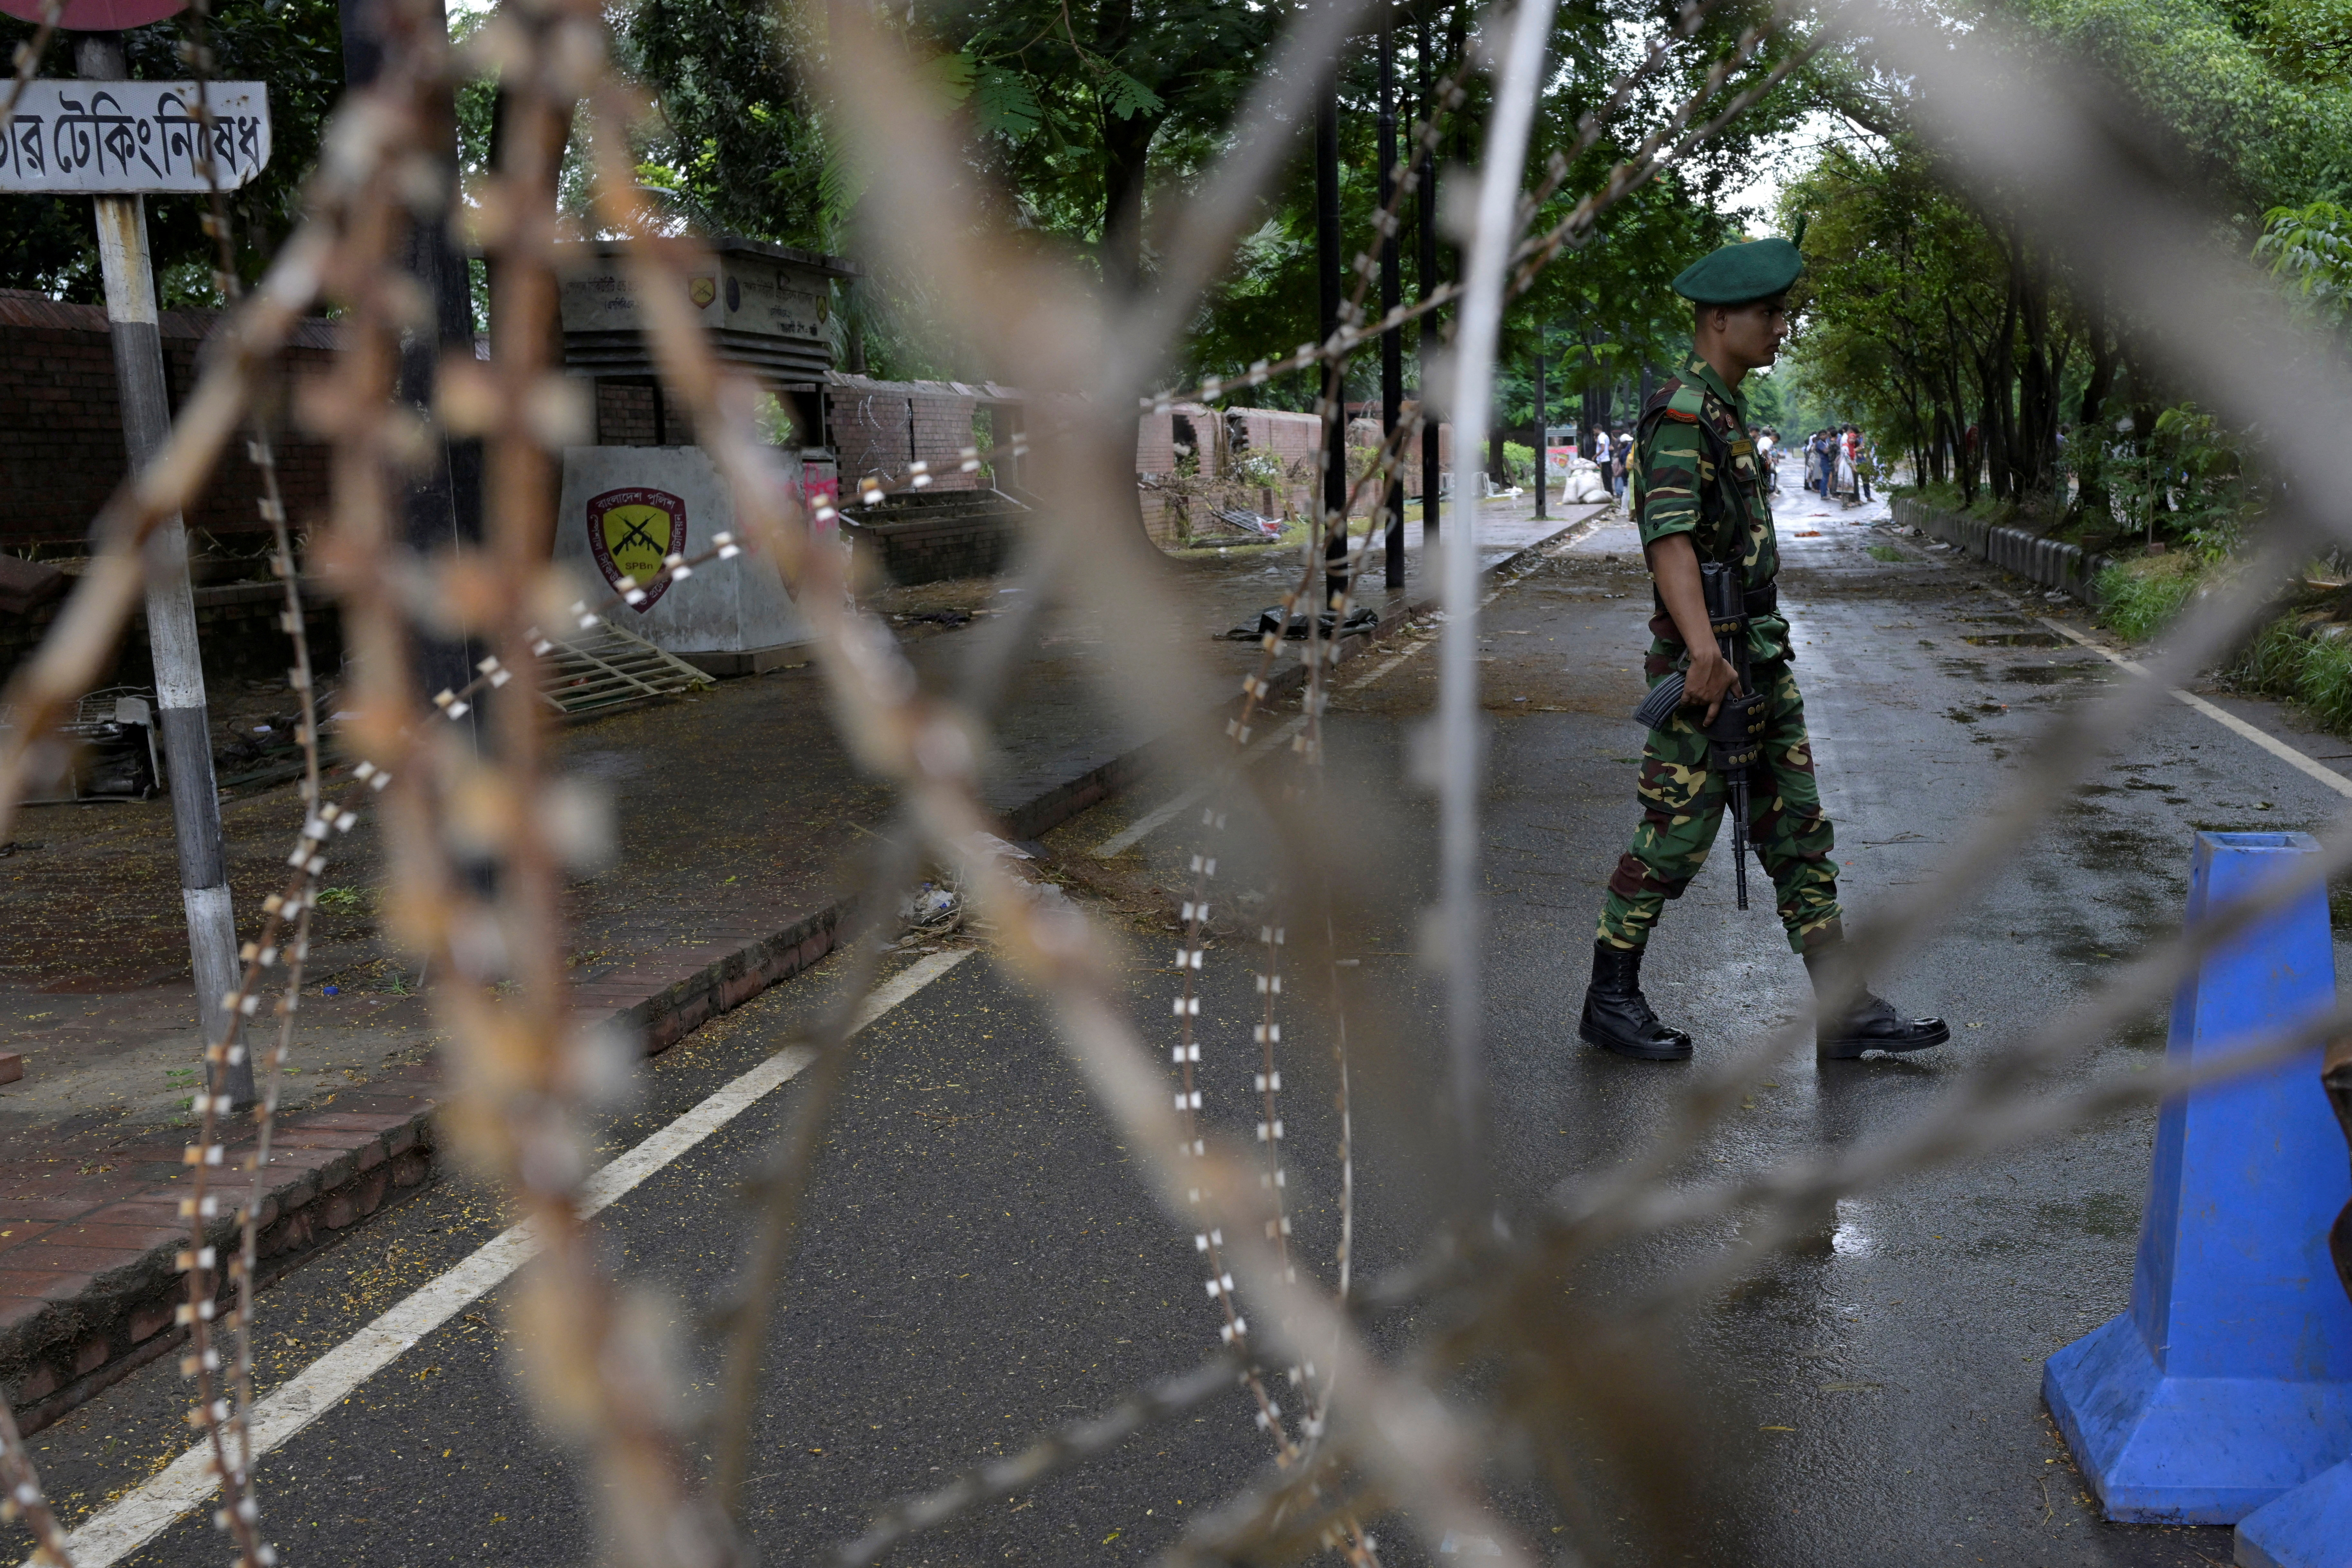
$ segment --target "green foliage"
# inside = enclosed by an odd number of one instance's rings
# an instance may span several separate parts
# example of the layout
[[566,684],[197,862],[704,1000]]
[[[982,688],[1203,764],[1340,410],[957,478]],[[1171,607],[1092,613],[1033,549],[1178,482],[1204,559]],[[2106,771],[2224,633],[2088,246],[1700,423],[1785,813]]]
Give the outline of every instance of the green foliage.
[[2001,328],[2010,258],[1981,216],[1951,193],[1924,150],[1906,138],[1869,151],[1832,142],[1783,194],[1783,213],[1807,215],[1808,278],[1800,284],[1801,316],[1782,374],[1824,417],[1792,428],[1800,432],[1834,419],[1853,419],[1886,447],[1923,453],[1941,436],[1948,440],[1977,420],[1969,410],[1979,379],[1979,363]]
[[2248,216],[2273,205],[2343,195],[2352,177],[2352,92],[2346,91],[2344,40],[2352,8],[2342,0],[2260,0],[2251,6],[2217,0],[2004,0],[2050,43],[2078,51],[2108,74],[2164,126]]
[[2238,686],[2300,702],[2323,729],[2340,733],[2352,731],[2352,626],[2323,616],[2286,615],[2268,622],[2228,675]]
[[1535,470],[1535,455],[1533,447],[1507,440],[1503,445],[1506,470],[1512,483],[1523,486],[1532,485]]
[[2352,212],[2336,202],[2322,200],[2302,207],[2274,207],[2264,215],[2264,232],[2255,244],[2255,255],[2270,258],[2272,274],[2292,283],[2297,294],[2328,322],[2341,327],[2352,310]]
[[2166,542],[2183,548],[2201,562],[2217,562],[2232,552],[2266,500],[2265,489],[2244,463],[2239,437],[2194,405],[2181,405],[2158,412],[2148,431],[2125,430],[2127,440],[2111,440],[2105,431],[2080,431],[2069,450],[2069,464],[2078,479],[2101,486],[2109,493],[2119,526],[2149,542]]
[[[982,216],[1022,247],[1054,247],[1115,277],[1130,245],[1146,277],[1153,267],[1154,226],[1226,149],[1234,115],[1296,7],[1174,0],[1147,8],[1125,0],[926,0],[876,16],[930,67],[940,101],[968,128],[967,153]],[[759,0],[645,0],[614,12],[623,58],[656,94],[660,114],[645,144],[643,177],[694,222],[798,246],[854,252],[864,183],[803,89],[826,68],[822,31]],[[1620,390],[1673,362],[1687,318],[1665,283],[1696,255],[1739,233],[1738,216],[1717,211],[1724,194],[1747,183],[1752,147],[1796,113],[1793,88],[1776,94],[1698,150],[1673,181],[1635,193],[1582,250],[1552,268],[1507,322],[1498,403],[1507,424],[1532,415],[1529,356],[1538,322],[1556,327],[1551,388],[1561,405],[1603,379]],[[1200,314],[1179,374],[1231,374],[1317,335],[1312,172],[1300,134],[1297,157],[1265,198],[1231,269]],[[1538,165],[1592,106],[1590,85],[1631,64],[1658,24],[1654,0],[1598,0],[1561,12],[1551,51],[1561,65],[1543,100],[1532,153]],[[1553,223],[1644,138],[1659,105],[1688,89],[1758,7],[1738,3],[1719,9],[1657,84],[1584,154],[1537,222]],[[953,357],[925,328],[922,300],[903,279],[862,284],[836,318],[864,329],[869,360],[880,374],[902,374]],[[1339,73],[1342,221],[1350,247],[1363,243],[1375,201],[1376,67],[1371,49],[1347,52]],[[1476,79],[1446,157],[1472,157],[1483,122],[1486,83]],[[1321,390],[1301,379],[1253,395],[1269,405],[1304,406]],[[1399,251],[1406,258],[1408,297],[1418,290],[1416,212],[1409,202]],[[1419,30],[1410,20],[1399,25],[1400,81],[1410,96]],[[1141,185],[1141,225],[1113,237],[1121,192]],[[1363,355],[1350,370],[1349,397],[1375,395],[1377,366]],[[1433,75],[1454,68],[1442,15]],[[1796,41],[1774,39],[1749,74],[1769,68]],[[1420,380],[1409,333],[1407,385]]]
[[1896,547],[1882,543],[1869,545],[1866,552],[1873,559],[1885,563],[1899,563],[1907,559],[1903,551]]
[[2343,85],[2352,71],[2352,0],[2268,0],[2267,5],[2257,1],[2245,8],[2256,12],[2250,36],[2280,72],[2292,79],[2315,84]]
[[2109,565],[2100,574],[2095,584],[2099,622],[2128,641],[2140,642],[2151,637],[2169,623],[2200,584],[2200,563],[2188,556],[2167,554]]

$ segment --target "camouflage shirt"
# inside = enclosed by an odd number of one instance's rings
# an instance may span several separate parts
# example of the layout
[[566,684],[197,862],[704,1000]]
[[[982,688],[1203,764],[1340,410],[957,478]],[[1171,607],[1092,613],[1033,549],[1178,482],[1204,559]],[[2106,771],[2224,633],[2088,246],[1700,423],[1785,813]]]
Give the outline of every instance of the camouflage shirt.
[[[1644,414],[1642,437],[1629,475],[1632,508],[1644,548],[1675,533],[1690,533],[1701,562],[1740,563],[1750,588],[1774,582],[1779,565],[1776,533],[1759,461],[1748,434],[1745,405],[1711,366],[1694,353],[1679,373],[1654,394]],[[1790,658],[1789,628],[1784,619],[1773,613],[1750,621],[1749,657],[1753,664]],[[1671,619],[1662,609],[1653,617],[1649,673],[1655,677],[1680,666],[1685,648]],[[1728,489],[1738,510],[1725,503],[1726,488],[1719,481],[1713,452],[1727,452],[1732,471]],[[1719,438],[1710,443],[1698,427],[1703,420]]]

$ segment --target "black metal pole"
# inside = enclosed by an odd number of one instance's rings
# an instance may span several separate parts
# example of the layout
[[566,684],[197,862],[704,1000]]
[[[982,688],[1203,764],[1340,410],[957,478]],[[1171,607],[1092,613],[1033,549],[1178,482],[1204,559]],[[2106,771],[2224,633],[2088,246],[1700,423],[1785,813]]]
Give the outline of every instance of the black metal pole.
[[1547,405],[1543,331],[1539,324],[1537,330],[1537,345],[1534,356],[1533,391],[1535,436],[1535,492],[1534,517],[1539,520],[1547,518],[1548,462]]
[[[475,337],[468,261],[457,251],[445,217],[438,215],[415,218],[404,238],[403,264],[434,310],[436,330],[410,334],[401,346],[396,395],[400,402],[428,420],[435,406],[439,360],[446,354],[472,357]],[[409,475],[402,504],[402,540],[424,558],[466,552],[478,544],[483,531],[482,449],[478,439],[452,439],[436,425],[425,458]],[[388,0],[339,0],[339,12],[347,89],[372,85],[384,68]],[[467,684],[477,652],[468,641],[412,628],[412,667],[425,697]],[[457,178],[454,117],[428,132],[428,153],[450,182]],[[446,26],[445,6],[437,0],[427,8],[431,22]],[[479,736],[470,715],[462,724],[470,735]],[[452,113],[445,100],[436,106],[445,118]]]
[[[1422,404],[1425,418],[1421,435],[1424,560],[1432,560],[1439,538],[1442,509],[1440,491],[1444,468],[1439,421],[1431,412],[1431,370],[1442,346],[1434,310],[1423,316],[1418,331]],[[1425,157],[1421,168],[1417,206],[1420,299],[1426,302],[1437,286],[1438,249],[1436,212],[1437,161],[1433,155]],[[1432,76],[1432,27],[1427,8],[1420,18],[1417,53],[1418,87],[1423,121],[1433,126],[1437,110]]]
[[[1328,346],[1339,330],[1342,305],[1339,221],[1337,79],[1325,88],[1318,103],[1316,128],[1316,226],[1318,270],[1319,338]],[[1327,604],[1311,607],[1318,612],[1345,589],[1344,562],[1347,551],[1345,515],[1349,486],[1346,446],[1345,375],[1327,374],[1323,405],[1325,442],[1322,519],[1327,533]]]
[[[1385,213],[1395,191],[1398,155],[1394,35],[1391,14],[1384,10],[1379,39],[1380,87],[1379,125],[1380,197]],[[1384,521],[1385,585],[1390,590],[1402,589],[1405,580],[1402,479],[1392,470],[1383,483],[1381,505]],[[1381,356],[1383,440],[1392,439],[1400,420],[1402,397],[1402,329],[1391,324],[1381,334]],[[1393,229],[1383,233],[1380,247],[1381,303],[1384,320],[1401,304],[1400,254]]]

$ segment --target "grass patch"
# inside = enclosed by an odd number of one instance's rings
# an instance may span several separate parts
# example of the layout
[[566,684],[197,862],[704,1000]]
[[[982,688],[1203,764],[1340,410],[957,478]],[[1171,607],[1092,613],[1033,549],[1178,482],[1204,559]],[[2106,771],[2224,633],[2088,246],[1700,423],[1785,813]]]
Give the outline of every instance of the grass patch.
[[1882,543],[1875,543],[1867,547],[1867,552],[1871,557],[1883,563],[1897,563],[1906,559],[1905,552],[1894,546]]
[[2200,586],[2203,575],[2195,558],[2185,553],[2166,554],[2111,564],[2099,574],[2095,586],[2100,623],[2129,642],[2146,641],[2168,624]]
[[2352,626],[2327,617],[2289,614],[2271,621],[2253,640],[2230,674],[2234,684],[2270,695],[2291,699],[2305,707],[2322,728],[2336,732],[2352,732]]

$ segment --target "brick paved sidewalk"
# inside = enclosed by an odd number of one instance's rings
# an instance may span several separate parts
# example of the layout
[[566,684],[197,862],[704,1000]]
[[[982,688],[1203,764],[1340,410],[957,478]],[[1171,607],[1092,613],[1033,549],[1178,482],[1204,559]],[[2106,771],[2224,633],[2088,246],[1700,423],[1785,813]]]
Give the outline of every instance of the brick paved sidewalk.
[[[166,805],[29,811],[17,833],[41,847],[0,859],[0,1023],[26,1058],[26,1078],[0,1091],[0,1388],[28,1428],[41,1425],[179,1342],[172,1324],[184,1105],[198,1052]],[[638,1031],[651,1052],[821,958],[835,945],[854,858],[891,811],[890,793],[857,773],[837,743],[814,672],[803,667],[724,683],[715,691],[583,724],[560,738],[560,763],[614,793],[620,845],[612,867],[570,889],[576,1005]],[[338,847],[329,884],[352,891],[323,916],[303,1001],[297,1062],[267,1182],[263,1268],[272,1276],[432,1172],[433,1028],[414,973],[378,942],[370,905],[380,850],[371,823]],[[1034,837],[1140,775],[1145,748],[1098,708],[1087,666],[1107,618],[1076,611],[1050,616],[1000,715],[986,790],[1013,838]],[[1203,664],[1222,689],[1255,659],[1255,646],[1206,640],[1277,598],[1296,556],[1239,550],[1171,563],[1170,576],[1202,635]],[[289,785],[224,805],[236,907],[249,912],[276,884],[297,804]],[[980,612],[964,629],[908,620],[909,656],[931,676],[954,669],[1008,584],[981,580],[892,592],[878,606],[908,616],[946,607]],[[1525,516],[1482,517],[1489,566],[1567,526]],[[1393,623],[1407,596],[1367,595]],[[1420,598],[1417,549],[1409,590]]]

